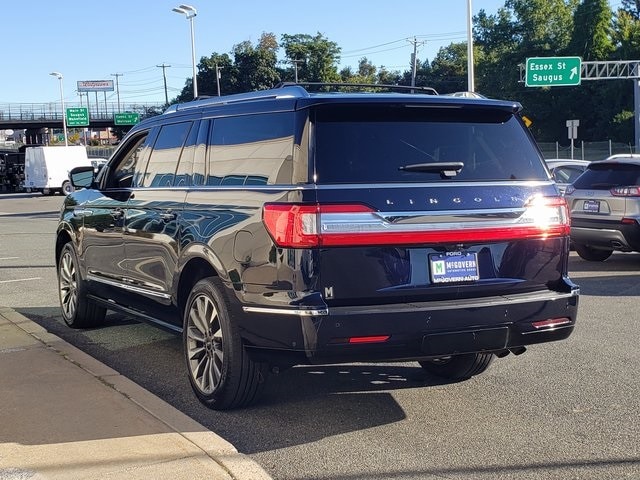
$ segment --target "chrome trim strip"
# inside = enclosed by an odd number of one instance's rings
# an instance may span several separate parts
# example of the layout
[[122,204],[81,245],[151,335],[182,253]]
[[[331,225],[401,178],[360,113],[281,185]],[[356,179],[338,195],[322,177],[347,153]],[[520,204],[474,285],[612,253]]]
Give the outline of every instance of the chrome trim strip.
[[328,308],[317,308],[295,309],[260,307],[243,306],[243,311],[249,313],[255,313],[272,314],[283,315],[306,316],[316,317],[319,316],[325,316],[329,314]]
[[94,281],[126,290],[132,292],[164,299],[171,299],[171,295],[166,293],[158,292],[131,285],[125,284],[111,280],[92,274],[88,274],[87,277],[88,280]]
[[576,288],[568,293],[546,292],[519,294],[508,296],[501,296],[463,300],[455,302],[448,301],[420,302],[382,305],[370,307],[362,306],[355,309],[351,307],[333,307],[330,314],[329,308],[288,309],[282,308],[257,307],[243,306],[243,311],[247,313],[254,313],[318,317],[334,314],[342,315],[355,314],[379,313],[386,310],[390,312],[417,311],[438,311],[471,308],[480,308],[484,306],[501,305],[506,306],[537,301],[558,301],[580,296],[580,288]]

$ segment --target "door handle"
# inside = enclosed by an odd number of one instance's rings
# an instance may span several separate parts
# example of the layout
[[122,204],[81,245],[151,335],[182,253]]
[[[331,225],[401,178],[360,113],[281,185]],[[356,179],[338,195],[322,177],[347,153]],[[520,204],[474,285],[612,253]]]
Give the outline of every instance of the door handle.
[[176,219],[177,218],[177,214],[169,210],[160,214],[160,217],[163,222],[167,223]]

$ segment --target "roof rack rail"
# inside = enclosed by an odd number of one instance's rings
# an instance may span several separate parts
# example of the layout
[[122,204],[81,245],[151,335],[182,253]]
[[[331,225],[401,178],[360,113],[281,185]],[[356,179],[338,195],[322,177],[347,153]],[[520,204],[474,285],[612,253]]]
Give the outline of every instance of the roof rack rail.
[[244,93],[222,96],[200,97],[192,101],[180,104],[175,104],[170,106],[163,112],[164,114],[207,106],[221,105],[246,102],[251,101],[285,98],[308,97],[308,92],[300,86],[296,92],[289,91],[287,92],[278,92],[273,89],[255,91]]
[[381,89],[404,92],[408,91],[433,95],[438,95],[438,93],[433,87],[396,85],[386,84],[352,83],[330,82],[282,82],[273,87],[275,89],[295,86],[304,87],[313,87],[314,91],[322,89],[334,87],[336,91],[340,88]]

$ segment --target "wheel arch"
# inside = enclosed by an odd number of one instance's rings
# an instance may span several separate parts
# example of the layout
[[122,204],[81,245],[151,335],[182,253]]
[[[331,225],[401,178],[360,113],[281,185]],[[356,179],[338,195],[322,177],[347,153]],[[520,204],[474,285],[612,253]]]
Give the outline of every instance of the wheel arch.
[[190,259],[182,268],[179,277],[177,288],[177,305],[180,312],[184,312],[187,300],[192,289],[196,283],[204,278],[215,276],[220,276],[215,267],[206,259],[199,256],[197,256]]
[[56,240],[55,249],[55,256],[56,266],[58,265],[62,249],[67,242],[73,242],[74,239],[71,234],[66,228],[58,229]]

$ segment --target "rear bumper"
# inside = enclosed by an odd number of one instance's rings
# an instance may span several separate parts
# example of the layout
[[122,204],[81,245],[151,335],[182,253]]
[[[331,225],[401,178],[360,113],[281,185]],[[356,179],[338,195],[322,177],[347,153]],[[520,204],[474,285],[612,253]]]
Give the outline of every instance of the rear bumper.
[[[320,364],[345,362],[414,360],[463,353],[497,351],[539,343],[565,339],[572,333],[576,321],[579,295],[578,287],[571,284],[570,292],[560,293],[551,291],[442,302],[411,303],[362,307],[345,307],[300,311],[294,314],[244,306],[246,318],[245,331],[252,346],[272,349],[275,345],[267,340],[263,332],[259,337],[251,334],[251,325],[270,325],[277,330],[280,341],[287,339],[288,347],[282,342],[276,349],[280,355],[287,353],[298,354],[293,363],[307,362]],[[534,323],[553,319],[560,320],[561,325],[535,327]],[[389,337],[382,341],[359,343],[352,342],[363,337]],[[269,353],[261,349],[263,354]]]
[[612,222],[576,219],[572,220],[571,233],[571,239],[574,243],[596,247],[624,251],[640,251],[640,225],[636,223],[634,224],[622,224],[619,222]]

